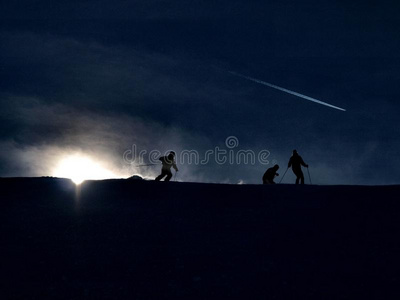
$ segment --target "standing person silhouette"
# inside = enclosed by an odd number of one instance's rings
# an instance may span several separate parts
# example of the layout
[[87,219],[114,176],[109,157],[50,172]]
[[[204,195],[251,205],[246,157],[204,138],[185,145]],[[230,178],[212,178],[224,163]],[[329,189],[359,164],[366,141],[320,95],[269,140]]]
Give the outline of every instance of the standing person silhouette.
[[304,184],[304,175],[302,171],[301,166],[308,168],[308,165],[304,162],[302,158],[297,152],[297,150],[293,150],[293,154],[289,161],[288,166],[288,168],[292,167],[292,170],[293,172],[296,176],[296,184],[300,184],[299,183],[300,180],[301,184]]
[[159,181],[166,176],[165,180],[163,181],[170,181],[170,180],[172,176],[171,167],[173,167],[176,171],[177,173],[178,169],[175,162],[175,152],[171,151],[167,156],[160,157],[159,159],[162,163],[162,169],[161,174],[157,177],[154,179],[157,181]]

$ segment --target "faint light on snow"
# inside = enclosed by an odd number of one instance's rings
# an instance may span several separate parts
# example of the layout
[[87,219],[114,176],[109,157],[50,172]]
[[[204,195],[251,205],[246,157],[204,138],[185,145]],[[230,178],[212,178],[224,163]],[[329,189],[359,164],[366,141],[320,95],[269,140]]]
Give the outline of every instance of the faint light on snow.
[[80,155],[71,155],[73,156],[68,156],[62,159],[56,167],[53,173],[53,176],[58,177],[70,178],[77,185],[81,183],[86,180],[97,180],[113,178],[120,178],[111,171],[105,168],[98,163],[94,162],[91,158]]
[[237,184],[241,185],[245,183],[244,182],[242,179],[240,179]]

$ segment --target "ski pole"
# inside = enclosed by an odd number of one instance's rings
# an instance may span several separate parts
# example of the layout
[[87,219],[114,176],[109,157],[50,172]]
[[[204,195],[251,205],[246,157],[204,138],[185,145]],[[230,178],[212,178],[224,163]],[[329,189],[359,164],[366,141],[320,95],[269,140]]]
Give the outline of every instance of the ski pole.
[[281,183],[287,172],[289,168],[290,167],[288,167],[281,178],[282,179],[278,182]]
[[308,166],[307,168],[308,174],[309,176],[310,184],[312,184],[311,178]]
[[146,164],[138,165],[134,165],[134,167],[140,167],[149,166],[158,165],[160,164],[153,163],[151,164]]

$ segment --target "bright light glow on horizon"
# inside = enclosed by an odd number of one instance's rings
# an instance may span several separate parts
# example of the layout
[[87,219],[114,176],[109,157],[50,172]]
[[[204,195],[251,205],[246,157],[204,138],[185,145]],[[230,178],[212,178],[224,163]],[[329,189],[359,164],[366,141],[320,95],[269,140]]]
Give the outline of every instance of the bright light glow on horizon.
[[120,178],[111,171],[103,167],[98,163],[87,157],[80,155],[72,155],[66,157],[61,160],[53,172],[53,176],[58,177],[70,178],[74,183],[78,185],[87,180],[97,180],[115,178]]

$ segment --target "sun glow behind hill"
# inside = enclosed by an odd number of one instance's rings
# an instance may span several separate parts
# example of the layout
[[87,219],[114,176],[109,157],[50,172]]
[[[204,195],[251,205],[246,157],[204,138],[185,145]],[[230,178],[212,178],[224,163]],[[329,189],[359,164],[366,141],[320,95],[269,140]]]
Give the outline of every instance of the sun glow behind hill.
[[70,178],[75,184],[79,184],[86,180],[97,180],[113,178],[119,178],[122,176],[117,176],[116,174],[102,166],[101,164],[94,162],[91,158],[80,155],[71,155],[73,156],[68,156],[62,159],[56,167],[53,173],[53,176],[58,177]]

